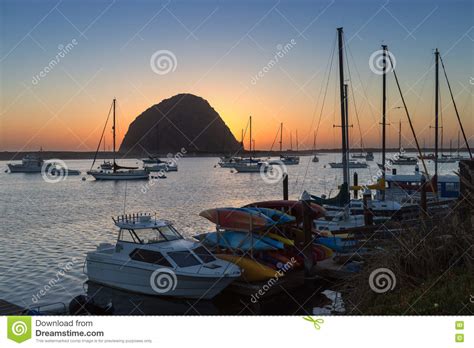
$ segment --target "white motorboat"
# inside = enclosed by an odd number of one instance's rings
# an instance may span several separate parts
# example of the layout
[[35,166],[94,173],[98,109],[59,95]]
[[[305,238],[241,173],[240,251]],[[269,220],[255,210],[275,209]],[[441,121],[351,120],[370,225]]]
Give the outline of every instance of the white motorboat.
[[267,172],[270,168],[270,166],[265,162],[259,162],[257,163],[239,163],[234,165],[233,168],[236,172],[241,173],[254,173]]
[[44,163],[43,159],[39,156],[34,154],[27,154],[22,158],[22,163],[18,164],[10,164],[12,163],[7,164],[9,169],[11,173],[40,173]]
[[160,161],[161,162],[157,162],[153,164],[148,164],[144,166],[144,169],[150,172],[171,172],[178,171],[178,167],[176,163],[171,161],[170,162]]
[[[322,231],[340,231],[350,229],[352,228],[365,226],[365,219],[364,215],[349,215],[344,212],[340,212],[342,213],[337,213],[331,216],[331,213],[324,218],[314,220],[314,226],[317,230]],[[376,225],[390,220],[390,217],[381,217],[373,216],[373,223]]]
[[104,243],[98,246],[97,250],[87,253],[85,271],[91,281],[108,286],[142,294],[190,298],[211,299],[219,293],[242,274],[239,267],[232,263],[215,258],[201,243],[184,239],[171,223],[165,220],[158,219],[154,216],[140,213],[120,216],[114,220],[115,225],[120,228],[117,241],[115,245]]
[[272,164],[274,164],[279,165],[277,164],[292,165],[298,165],[300,162],[300,157],[298,156],[285,155],[281,155],[279,159],[275,160],[271,160],[267,163]]

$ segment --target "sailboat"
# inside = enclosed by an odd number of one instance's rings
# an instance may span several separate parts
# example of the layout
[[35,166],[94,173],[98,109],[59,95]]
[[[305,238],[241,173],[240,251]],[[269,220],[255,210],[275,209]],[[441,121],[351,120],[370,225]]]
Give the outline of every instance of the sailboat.
[[279,165],[277,164],[294,165],[298,165],[300,161],[300,160],[299,156],[295,156],[286,154],[283,154],[283,148],[282,150],[283,144],[283,122],[282,124],[281,122],[279,131],[276,136],[280,135],[279,148],[280,156],[278,160],[271,160],[267,163],[272,164],[274,164]]
[[270,167],[269,167],[268,163],[261,161],[255,162],[252,156],[253,147],[252,146],[252,115],[249,118],[249,131],[250,129],[249,150],[250,156],[249,161],[239,161],[232,165],[232,168],[238,173],[257,173],[264,172],[268,171]]
[[[116,149],[115,142],[116,136],[115,131],[116,111],[116,99],[114,98],[112,103],[113,113],[113,123],[112,127],[113,137],[113,160],[111,169],[106,169],[101,167],[99,170],[91,170],[94,166],[98,151],[99,151],[100,145],[103,138],[103,133],[100,140],[91,168],[87,173],[92,176],[97,180],[139,180],[148,179],[149,175],[148,171],[144,170],[140,170],[136,167],[129,167],[121,166],[116,163]],[[106,127],[108,119],[107,119],[105,127]]]
[[313,151],[314,153],[312,158],[312,162],[315,163],[319,162],[319,157],[317,156],[316,149],[316,131],[314,132],[313,145]]
[[[438,175],[438,165],[439,159],[438,152],[439,110],[439,62],[441,61],[451,96],[453,105],[455,109],[460,128],[470,155],[472,156],[467,139],[464,132],[463,126],[458,113],[456,105],[444,67],[443,61],[437,48],[434,53],[435,55],[435,143],[435,152],[432,158],[434,162],[434,175],[431,180],[430,184],[427,185],[427,190],[430,194],[429,199],[432,195],[436,200],[457,198],[459,195],[460,180],[458,175]],[[381,194],[402,202],[414,199],[413,195],[417,194],[421,189],[422,182],[425,178],[425,175],[419,172],[418,168],[415,168],[415,174],[401,175],[385,175],[387,186],[383,192],[377,192],[377,195]]]
[[[401,153],[397,159],[392,159],[392,164],[397,165],[416,165],[418,161],[416,157],[407,156],[402,154]],[[402,127],[401,123],[401,119],[399,122],[399,152],[402,153],[401,134]]]

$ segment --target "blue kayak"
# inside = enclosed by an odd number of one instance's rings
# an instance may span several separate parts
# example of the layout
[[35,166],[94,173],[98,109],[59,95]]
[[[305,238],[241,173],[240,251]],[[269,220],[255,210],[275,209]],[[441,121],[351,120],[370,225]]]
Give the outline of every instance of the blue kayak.
[[296,221],[295,217],[287,214],[278,210],[269,208],[251,207],[247,207],[245,208],[241,208],[251,211],[255,211],[263,214],[269,218],[273,221],[273,224],[283,224],[292,223]]
[[314,240],[314,244],[318,244],[323,245],[337,252],[348,252],[356,249],[357,243],[355,240],[346,240],[342,238],[338,237],[320,237]]
[[245,250],[272,250],[283,249],[284,245],[280,242],[268,237],[261,236],[256,234],[251,235],[249,233],[233,231],[226,231],[218,233],[212,232],[194,236],[199,240],[205,244],[211,246],[217,246],[227,248]]

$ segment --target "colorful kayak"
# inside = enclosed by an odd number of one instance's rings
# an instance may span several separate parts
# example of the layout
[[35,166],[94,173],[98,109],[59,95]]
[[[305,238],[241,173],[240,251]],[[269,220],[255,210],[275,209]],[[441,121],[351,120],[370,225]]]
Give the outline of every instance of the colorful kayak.
[[220,259],[228,261],[233,263],[240,267],[243,271],[240,279],[250,282],[254,282],[263,281],[267,280],[276,276],[277,271],[256,261],[246,257],[234,255],[224,254],[216,254],[215,256]]
[[258,211],[241,208],[215,208],[202,211],[199,215],[214,223],[223,229],[227,229],[235,231],[241,231],[248,232],[252,230],[264,229],[270,227],[275,224],[272,219]]
[[[268,208],[281,211],[296,218],[296,223],[302,223],[303,219],[304,206],[302,201],[292,200],[277,200],[273,201],[265,201],[252,203],[244,207],[249,208]],[[311,219],[317,219],[325,216],[326,212],[324,208],[314,203],[310,203],[311,213]]]
[[266,233],[265,236],[269,237],[275,240],[282,242],[284,245],[293,246],[295,245],[294,241],[290,239],[284,237],[274,233]]
[[224,248],[237,249],[245,251],[252,249],[255,250],[272,250],[283,249],[284,246],[282,242],[272,239],[268,237],[244,232],[232,231],[226,231],[222,232],[212,232],[194,236],[199,240],[206,245],[214,247],[218,246]]
[[339,237],[319,237],[314,240],[314,243],[317,244],[323,245],[337,252],[348,252],[355,249],[358,243],[354,240],[345,240]]
[[265,215],[274,221],[274,223],[279,225],[282,224],[292,223],[296,221],[295,217],[287,214],[279,210],[268,208],[252,207],[248,207],[244,209],[255,211],[257,211]]

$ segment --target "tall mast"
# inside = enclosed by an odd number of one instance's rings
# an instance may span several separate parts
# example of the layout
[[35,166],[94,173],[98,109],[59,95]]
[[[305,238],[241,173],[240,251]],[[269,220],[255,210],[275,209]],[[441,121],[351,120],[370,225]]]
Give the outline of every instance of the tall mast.
[[280,126],[280,139],[279,143],[280,147],[280,155],[282,152],[282,142],[283,138],[282,134],[283,130],[283,123],[281,123]]
[[439,52],[437,48],[435,51],[435,177],[437,177],[438,171],[438,140],[439,120],[439,114],[438,116],[439,110],[439,56]]
[[293,150],[292,144],[293,146],[292,139],[292,133],[290,130],[290,150]]
[[457,146],[457,154],[459,157],[460,149],[460,131],[458,131]]
[[401,143],[401,126],[402,128],[401,123],[401,119],[399,122],[399,150],[400,152],[402,148]]
[[116,100],[114,97],[113,102],[113,124],[112,128],[113,132],[113,172],[117,171],[116,170],[115,156],[116,138],[116,132],[115,134],[116,128],[115,122],[116,124]]
[[252,158],[252,116],[250,116],[249,119],[249,144],[250,158]]
[[[386,55],[387,49],[387,45],[382,45],[383,55],[383,64],[382,87],[382,178],[385,183],[385,166],[386,156],[385,151],[386,153],[386,82],[387,62]],[[385,190],[382,190],[382,200],[385,200]]]
[[343,54],[343,28],[337,28],[338,36],[339,63],[339,77],[340,97],[341,119],[342,150],[343,177],[343,183],[347,185],[346,189],[349,190],[348,183],[349,178],[348,169],[347,144],[347,132],[345,103],[345,96],[344,77]]
[[313,150],[315,153],[316,149],[316,130],[314,131],[313,142]]
[[296,150],[299,151],[298,136],[298,132],[296,129]]
[[[347,150],[346,148],[347,157],[347,161],[349,162],[350,154],[349,137],[349,129],[348,104],[348,95],[349,97],[348,90],[348,85],[346,82],[344,85],[345,105],[345,116],[346,130],[345,134],[346,140],[346,144]],[[348,177],[349,179],[349,169],[348,169],[347,170]],[[346,167],[349,168],[349,164],[348,162]]]

